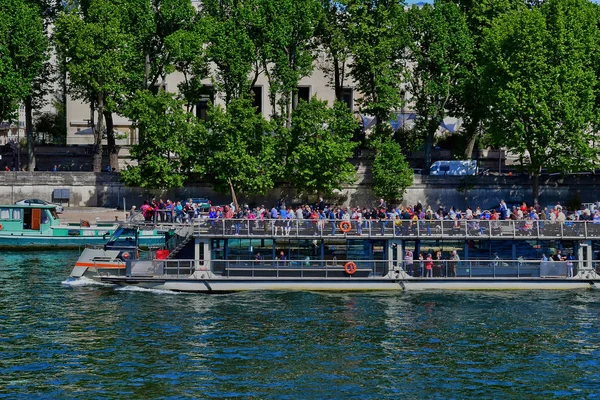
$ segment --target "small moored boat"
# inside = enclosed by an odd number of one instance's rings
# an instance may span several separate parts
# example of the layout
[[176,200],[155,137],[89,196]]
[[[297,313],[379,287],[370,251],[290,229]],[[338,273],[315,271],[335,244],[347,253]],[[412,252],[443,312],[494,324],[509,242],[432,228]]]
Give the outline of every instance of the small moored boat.
[[[119,226],[119,222],[91,222],[83,220],[78,223],[62,224],[55,205],[27,204],[20,205],[0,205],[0,248],[4,249],[17,248],[37,249],[52,248],[80,248],[87,245],[103,245]],[[163,243],[163,236],[150,229],[143,231],[139,245],[144,246],[157,246]]]

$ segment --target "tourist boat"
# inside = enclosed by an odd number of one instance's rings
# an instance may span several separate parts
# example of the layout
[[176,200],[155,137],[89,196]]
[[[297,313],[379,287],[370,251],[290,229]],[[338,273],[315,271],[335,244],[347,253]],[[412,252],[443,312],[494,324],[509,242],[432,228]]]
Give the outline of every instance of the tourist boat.
[[[116,285],[189,292],[217,293],[253,290],[306,290],[311,291],[408,290],[561,289],[596,288],[600,282],[595,266],[600,250],[600,225],[586,222],[572,223],[526,223],[522,221],[446,221],[441,222],[381,221],[360,224],[348,221],[313,222],[304,220],[279,221],[218,220],[202,219],[188,225],[173,225],[168,229],[162,249],[140,255],[138,229],[135,225],[123,226],[102,249],[85,249],[70,274],[74,278],[87,278]],[[573,261],[550,261],[543,258],[559,251],[572,254]],[[432,254],[431,277],[427,276],[428,260],[418,261],[419,253]],[[460,261],[446,259],[454,250],[460,257]],[[408,251],[416,255],[413,259],[405,258]],[[438,250],[443,256],[436,260]]]
[[[103,245],[119,226],[119,222],[91,222],[83,220],[78,223],[63,224],[60,220],[55,205],[49,205],[28,204],[26,205],[0,205],[0,248],[4,249],[17,248],[39,249],[50,248],[80,248],[87,245]],[[164,243],[163,239],[164,235],[157,233],[154,229],[141,230],[139,245],[144,246],[158,246]]]

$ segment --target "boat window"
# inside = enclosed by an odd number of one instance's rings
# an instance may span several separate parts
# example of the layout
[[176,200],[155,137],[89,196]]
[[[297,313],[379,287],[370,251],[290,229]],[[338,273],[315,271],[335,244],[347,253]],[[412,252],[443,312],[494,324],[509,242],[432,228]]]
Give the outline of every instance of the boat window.
[[106,246],[110,246],[123,247],[121,246],[129,247],[136,246],[138,234],[136,229],[131,228],[127,228],[121,227],[115,231]]
[[1,208],[3,209],[0,209],[0,219],[5,220],[11,219],[10,218],[10,209],[5,208]]
[[13,209],[13,220],[21,220],[21,209]]
[[41,215],[41,224],[46,224],[48,223],[50,219],[50,215],[48,211],[49,210],[43,210],[42,214]]

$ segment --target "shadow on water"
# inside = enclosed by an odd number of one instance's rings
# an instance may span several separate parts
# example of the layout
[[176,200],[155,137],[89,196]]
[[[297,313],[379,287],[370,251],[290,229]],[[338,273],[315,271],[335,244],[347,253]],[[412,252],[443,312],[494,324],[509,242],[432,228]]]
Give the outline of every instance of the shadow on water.
[[118,289],[108,286],[63,285],[78,252],[38,253],[2,253],[0,257],[0,397],[92,398],[209,397],[270,398],[469,398],[594,396],[599,383],[598,364],[600,337],[598,293],[592,291],[359,293],[257,292],[222,295],[198,295],[146,290]]

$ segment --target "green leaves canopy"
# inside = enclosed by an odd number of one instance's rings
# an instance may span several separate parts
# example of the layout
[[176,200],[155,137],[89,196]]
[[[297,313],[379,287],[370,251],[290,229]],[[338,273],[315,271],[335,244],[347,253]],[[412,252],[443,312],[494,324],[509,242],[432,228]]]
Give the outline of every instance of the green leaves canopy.
[[566,171],[577,171],[589,168],[597,162],[597,150],[593,145],[595,124],[597,120],[598,83],[597,76],[598,37],[596,6],[584,0],[550,0],[538,8],[511,11],[499,17],[487,33],[484,44],[484,49],[486,56],[486,86],[491,114],[489,129],[498,145],[505,146],[511,151],[522,156],[529,167],[530,173],[537,178],[543,167]]
[[386,141],[378,145],[372,168],[374,183],[374,191],[376,195],[390,201],[401,199],[409,186],[413,184],[413,171],[408,164],[403,155],[399,144],[388,138]]
[[133,157],[138,160],[138,166],[130,166],[121,173],[122,180],[127,184],[150,188],[162,188],[181,187],[191,173],[203,173],[202,164],[197,162],[201,156],[206,142],[206,134],[194,116],[184,110],[182,101],[175,99],[171,93],[164,92],[154,95],[148,91],[138,91],[134,99],[129,103],[126,112],[146,134],[140,139],[140,143],[134,146],[131,151]]
[[301,102],[292,115],[292,124],[286,164],[286,174],[298,190],[311,194],[328,194],[337,189],[341,189],[344,184],[353,182],[355,178],[355,171],[353,165],[348,161],[352,156],[356,143],[349,141],[359,126],[344,102],[336,102],[333,108],[328,107],[327,103],[313,98],[309,103]]
[[14,113],[25,98],[33,96],[43,73],[48,56],[48,39],[44,31],[43,21],[36,6],[30,4],[23,0],[5,0],[0,3],[0,122],[14,117]]
[[264,194],[274,187],[276,178],[280,173],[280,163],[276,158],[271,124],[255,111],[248,99],[242,98],[233,100],[225,110],[220,107],[213,107],[209,111],[206,126],[208,138],[209,156],[206,160],[207,172],[214,180],[215,187],[222,192],[228,192],[230,179],[237,193],[242,194]]

